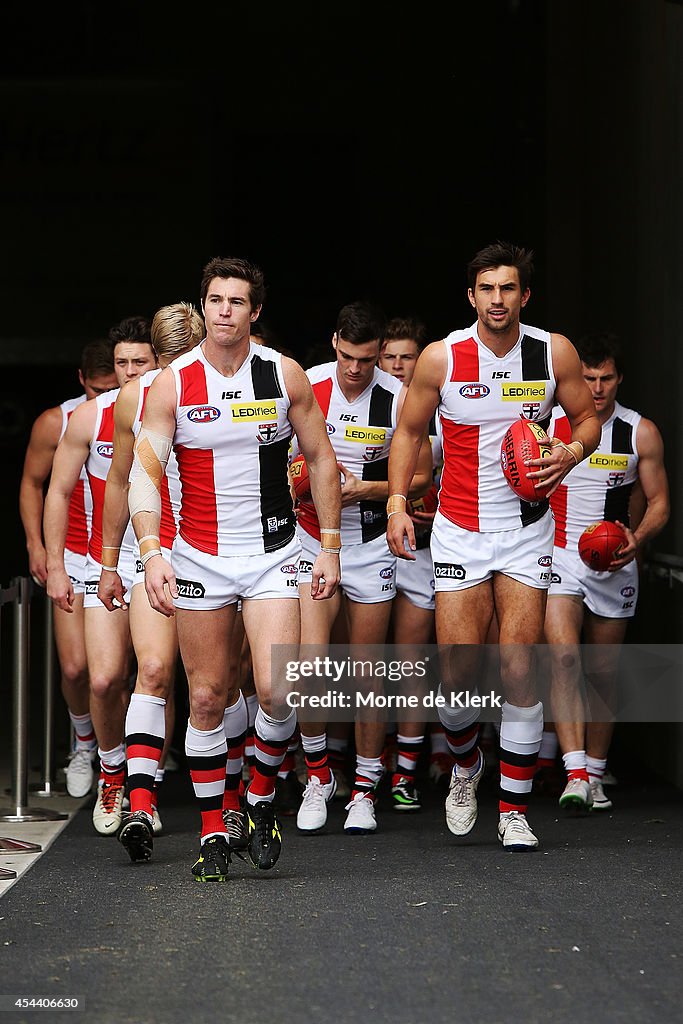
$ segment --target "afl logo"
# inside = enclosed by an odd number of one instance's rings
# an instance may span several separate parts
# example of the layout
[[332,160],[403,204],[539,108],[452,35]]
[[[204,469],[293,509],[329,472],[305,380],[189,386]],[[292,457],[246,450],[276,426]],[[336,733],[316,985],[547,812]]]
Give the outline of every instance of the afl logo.
[[636,592],[634,586],[626,586],[621,589],[620,594],[625,598],[630,598],[634,596]]
[[552,564],[552,556],[547,555],[539,558],[538,561],[538,565],[544,567],[550,567]]
[[192,407],[187,414],[187,418],[194,423],[206,423],[214,421],[220,417],[221,413],[216,407],[208,406]]
[[328,435],[334,434],[336,429],[334,425],[326,421],[326,427]]
[[113,455],[113,443],[102,443],[97,446],[97,452],[101,457],[111,459]]
[[392,568],[384,568],[379,571],[380,578],[384,579],[388,579],[393,577],[394,571]]
[[286,564],[281,567],[281,572],[285,574],[292,575],[297,574],[298,570],[298,566],[293,564]]
[[460,388],[459,393],[462,397],[470,399],[477,399],[487,397],[490,393],[490,389],[486,384],[480,383],[469,383]]

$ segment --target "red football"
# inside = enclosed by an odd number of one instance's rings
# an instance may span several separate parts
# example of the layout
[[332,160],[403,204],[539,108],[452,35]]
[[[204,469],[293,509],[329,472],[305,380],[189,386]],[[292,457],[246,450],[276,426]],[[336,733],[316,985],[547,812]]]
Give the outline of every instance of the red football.
[[435,512],[438,506],[438,487],[434,482],[428,492],[420,498],[412,499],[407,502],[407,511],[411,516],[416,512]]
[[290,463],[290,475],[296,496],[300,500],[306,500],[310,501],[311,497],[309,476],[306,462],[303,455],[299,455]]
[[506,432],[501,445],[501,467],[509,485],[521,499],[529,502],[538,501],[544,498],[547,488],[536,488],[534,479],[527,478],[527,471],[536,472],[539,467],[526,467],[523,462],[528,459],[541,459],[547,457],[552,451],[550,440],[545,430],[536,422],[520,418],[514,421]]
[[611,521],[602,520],[589,525],[580,536],[578,543],[578,548],[581,559],[588,567],[595,571],[606,571],[621,547],[627,543],[627,537],[622,527]]

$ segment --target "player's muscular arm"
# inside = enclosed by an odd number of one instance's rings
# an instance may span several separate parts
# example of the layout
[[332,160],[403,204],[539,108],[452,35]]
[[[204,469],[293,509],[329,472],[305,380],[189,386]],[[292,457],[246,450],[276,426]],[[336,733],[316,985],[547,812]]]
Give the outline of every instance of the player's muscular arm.
[[133,462],[134,433],[133,426],[139,395],[139,379],[125,384],[117,397],[114,408],[114,423],[113,456],[106,479],[102,527],[103,548],[102,559],[103,568],[98,589],[98,596],[109,610],[122,605],[125,589],[117,572],[113,571],[117,564],[121,542],[129,519],[128,498],[129,477]]
[[556,400],[566,413],[572,429],[571,443],[567,446],[554,438],[552,455],[544,460],[531,460],[528,465],[542,467],[527,474],[530,478],[535,478],[537,486],[548,487],[547,494],[552,494],[572,468],[594,451],[600,440],[600,428],[590,391],[583,377],[578,353],[568,339],[560,335],[552,334],[552,356],[556,382]]
[[34,423],[26,452],[20,485],[19,502],[20,515],[25,535],[30,574],[40,585],[45,585],[47,578],[46,553],[43,541],[42,525],[44,504],[44,486],[51,472],[54,455],[59,439],[62,421],[62,414],[60,408],[56,407],[42,413]]
[[[408,497],[411,483],[415,475],[422,448],[426,447],[429,452],[429,446],[424,444],[430,421],[440,401],[440,390],[446,374],[446,354],[442,343],[436,342],[427,346],[418,359],[412,381],[403,405],[397,427],[392,440],[389,458],[388,477],[388,514],[387,541],[392,552],[400,557],[414,559],[413,555],[405,551],[403,538],[407,538],[411,551],[416,549],[413,523],[405,511],[406,502],[398,495]],[[427,490],[431,482],[431,452],[429,454]]]
[[293,360],[283,358],[283,372],[290,401],[289,418],[308,468],[312,495],[321,528],[321,547],[331,549],[320,553],[314,565],[311,587],[311,596],[315,599],[324,599],[332,596],[336,591],[340,578],[339,554],[331,550],[340,546],[341,491],[340,478],[335,455],[329,440],[323,415],[313,393],[310,383],[301,367]]
[[636,435],[636,448],[639,456],[638,469],[638,488],[642,493],[645,505],[642,517],[633,531],[624,524],[628,539],[628,544],[620,550],[619,557],[612,562],[609,570],[616,570],[631,561],[645,544],[656,536],[667,523],[670,513],[669,487],[664,461],[664,449],[662,437],[653,421],[642,418],[639,424]]
[[114,408],[114,422],[113,455],[106,481],[103,511],[103,547],[119,547],[129,519],[128,501],[127,500],[130,474],[133,463],[134,439],[133,426],[139,395],[139,380],[135,379],[126,384],[119,393]]
[[45,500],[43,523],[46,550],[47,586],[48,594],[61,609],[71,611],[74,597],[73,590],[64,568],[64,550],[68,524],[69,505],[72,494],[89,454],[89,447],[96,421],[97,409],[95,400],[90,400],[76,408],[71,416],[66,430],[54,454],[50,484]]
[[171,565],[161,556],[160,535],[161,503],[161,483],[174,437],[176,425],[175,411],[176,403],[175,381],[171,370],[167,367],[153,382],[147,395],[141,430],[134,448],[134,463],[128,495],[131,520],[140,545],[140,551],[145,571],[145,586],[151,606],[168,617],[174,614],[172,598],[178,596],[175,577]]

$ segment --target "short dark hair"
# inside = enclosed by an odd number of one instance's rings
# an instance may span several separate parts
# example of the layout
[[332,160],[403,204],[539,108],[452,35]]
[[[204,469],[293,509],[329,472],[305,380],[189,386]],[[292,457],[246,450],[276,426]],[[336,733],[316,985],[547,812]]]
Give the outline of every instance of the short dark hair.
[[131,316],[123,319],[109,330],[108,334],[108,338],[113,347],[121,342],[144,343],[152,345],[151,336],[151,322],[148,318],[141,316]]
[[583,335],[575,344],[577,350],[582,363],[591,368],[597,367],[609,359],[613,360],[618,374],[622,375],[622,352],[620,343],[616,335],[608,332],[594,332]]
[[114,373],[114,345],[107,339],[98,339],[86,344],[82,350],[80,362],[80,370],[84,380],[107,375]]
[[339,312],[336,325],[337,339],[341,338],[352,344],[361,344],[377,340],[382,344],[385,336],[386,318],[380,307],[374,303],[366,301],[358,301],[344,306]]
[[427,340],[426,327],[421,321],[414,317],[393,317],[386,325],[384,333],[384,343],[398,339],[411,339],[415,341],[420,352],[425,345]]
[[520,286],[523,293],[529,287],[533,271],[533,251],[522,248],[508,242],[498,240],[478,251],[467,265],[467,279],[469,288],[474,290],[478,273],[484,270],[489,270],[501,266],[514,266],[518,271]]
[[252,310],[262,305],[265,299],[266,292],[263,272],[260,267],[244,259],[215,257],[208,262],[203,269],[200,290],[200,296],[202,305],[205,301],[211,280],[217,277],[225,279],[234,278],[246,281],[249,285],[249,293]]

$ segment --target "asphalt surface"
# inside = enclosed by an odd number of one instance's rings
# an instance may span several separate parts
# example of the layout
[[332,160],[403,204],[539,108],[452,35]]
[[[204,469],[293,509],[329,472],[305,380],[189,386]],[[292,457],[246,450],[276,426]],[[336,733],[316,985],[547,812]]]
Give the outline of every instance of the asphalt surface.
[[[492,779],[481,782],[479,821],[468,838],[456,840],[445,828],[441,793],[425,783],[426,807],[416,815],[392,812],[386,791],[380,802],[378,833],[368,837],[343,835],[344,804],[332,804],[326,834],[298,835],[293,818],[283,818],[283,853],[275,870],[260,873],[236,859],[227,884],[197,884],[189,874],[198,846],[198,816],[185,770],[166,777],[159,802],[166,833],[156,840],[152,863],[133,866],[117,841],[95,835],[85,806],[46,853],[0,902],[0,994],[77,997],[86,1002],[76,1021],[180,1024],[217,1020],[287,1024],[300,1021],[379,1022],[559,1022],[668,1022],[680,1019],[683,943],[680,906],[683,839],[683,793],[671,787],[628,785],[611,790],[615,811],[579,819],[560,818],[554,798],[535,797],[528,816],[543,844],[535,854],[504,853],[496,838],[496,791]],[[5,1020],[36,1021],[36,1012],[10,1011]],[[65,1011],[48,1010],[38,1020],[65,1020]]]

